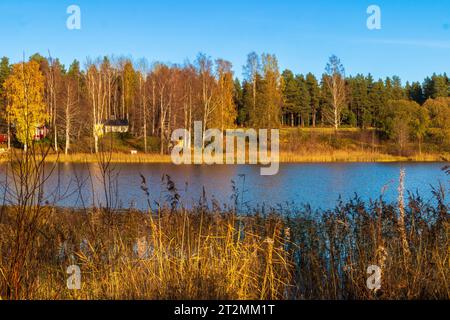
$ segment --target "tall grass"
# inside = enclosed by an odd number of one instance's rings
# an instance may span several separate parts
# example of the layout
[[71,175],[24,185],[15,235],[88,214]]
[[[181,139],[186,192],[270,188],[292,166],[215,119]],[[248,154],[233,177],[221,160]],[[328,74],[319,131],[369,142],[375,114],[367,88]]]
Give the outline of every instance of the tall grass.
[[[341,203],[332,211],[316,212],[307,207],[301,210],[272,211],[265,214],[254,212],[245,216],[238,216],[234,210],[209,209],[204,203],[190,210],[168,206],[147,212],[128,210],[116,211],[111,217],[105,209],[77,210],[42,208],[47,213],[40,222],[33,253],[33,263],[22,271],[35,280],[26,284],[20,294],[9,298],[25,299],[449,299],[449,236],[448,208],[443,190],[436,190],[436,205],[431,205],[412,195],[404,209],[404,229],[409,252],[405,253],[398,205],[384,203],[381,199],[366,205],[357,198],[347,203]],[[0,269],[4,274],[10,267],[10,248],[14,246],[14,209],[6,208],[0,227]],[[82,290],[68,290],[66,268],[74,264],[80,266],[82,273]],[[378,265],[382,270],[382,287],[378,292],[366,287],[368,265]],[[7,285],[3,279],[0,283],[0,296],[7,299]]]
[[[448,202],[443,189],[435,190],[436,205],[424,202],[419,195],[411,195],[405,207],[397,203],[387,204],[381,198],[376,201],[366,204],[357,197],[346,203],[342,202],[332,211],[314,212],[307,208],[302,212],[295,213],[287,218],[287,223],[292,229],[292,255],[296,268],[294,297],[311,299],[450,299],[449,275],[449,237]],[[366,285],[367,269],[371,264],[380,267],[382,273],[380,290],[372,291]]]
[[[376,152],[356,150],[333,150],[329,150],[315,151],[310,150],[296,151],[280,151],[280,157],[279,159],[281,163],[295,163],[318,162],[322,163],[333,162],[405,162],[409,161],[422,162],[441,162],[444,154],[426,154],[410,156],[399,156]],[[134,155],[126,153],[111,153],[111,163],[172,163],[170,155],[150,154],[140,154]],[[77,153],[66,155],[49,154],[46,158],[46,162],[54,163],[57,160],[63,163],[97,163],[99,158],[94,154],[90,154]],[[2,160],[0,157],[0,163],[8,160]]]
[[[250,219],[244,224],[234,214],[217,214],[178,212],[162,209],[156,217],[136,212],[131,212],[115,215],[113,227],[108,227],[104,220],[104,213],[97,211],[86,213],[64,212],[50,213],[43,226],[35,256],[41,266],[31,272],[37,272],[35,285],[27,287],[27,293],[16,298],[39,299],[248,299],[286,299],[286,289],[291,282],[292,267],[281,234],[282,223],[278,218],[260,220]],[[77,292],[66,289],[66,267],[73,264],[80,265],[82,272],[82,289]],[[9,217],[2,225],[1,247],[3,255],[12,241],[6,236],[14,226],[8,223]],[[1,293],[5,297],[5,284],[2,280]],[[2,269],[7,266],[1,261],[0,265]]]

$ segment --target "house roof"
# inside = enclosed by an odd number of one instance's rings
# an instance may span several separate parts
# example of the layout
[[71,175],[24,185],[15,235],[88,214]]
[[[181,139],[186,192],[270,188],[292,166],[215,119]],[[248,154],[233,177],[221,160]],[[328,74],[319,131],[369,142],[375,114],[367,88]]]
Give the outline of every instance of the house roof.
[[105,126],[129,126],[129,121],[126,119],[119,119],[117,120],[106,120],[104,123]]

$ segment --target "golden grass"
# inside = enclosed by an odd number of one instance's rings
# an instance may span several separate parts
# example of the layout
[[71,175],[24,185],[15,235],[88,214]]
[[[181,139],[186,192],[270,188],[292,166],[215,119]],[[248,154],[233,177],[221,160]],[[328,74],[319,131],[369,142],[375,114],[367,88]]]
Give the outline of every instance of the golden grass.
[[[432,207],[413,200],[404,210],[409,218],[406,222],[406,239],[410,250],[407,255],[402,248],[402,236],[399,232],[396,206],[378,204],[372,209],[357,202],[345,204],[332,213],[316,212],[313,219],[308,211],[293,213],[287,218],[274,212],[269,215],[237,216],[234,212],[213,211],[200,207],[191,210],[163,208],[152,214],[130,210],[117,211],[101,210],[64,210],[47,207],[35,239],[34,250],[29,252],[24,272],[26,281],[10,292],[4,280],[9,278],[15,230],[15,215],[7,207],[0,226],[0,298],[8,299],[10,295],[16,299],[238,299],[450,299],[448,257],[449,233],[448,208],[441,205]],[[369,265],[378,265],[382,270],[382,289],[377,292],[366,287],[367,269]],[[82,271],[81,290],[69,290],[66,285],[67,277],[66,268],[71,265],[78,265]]]
[[[397,156],[383,153],[348,150],[331,150],[327,152],[323,151],[319,152],[295,152],[281,151],[279,157],[280,163],[319,163],[342,162],[442,162],[444,158],[446,159],[450,158],[450,153],[433,153],[435,154],[424,153],[411,156]],[[171,155],[149,154],[140,153],[136,155],[115,152],[107,155],[111,163],[172,163]],[[45,160],[45,162],[78,163],[95,163],[99,162],[98,156],[90,153],[62,154],[48,154]],[[0,159],[0,163],[8,161],[8,157],[4,155]]]
[[[282,221],[276,218],[259,221],[251,218],[244,223],[234,215],[209,215],[205,213],[171,212],[165,211],[153,216],[134,212],[110,216],[107,212],[94,211],[87,214],[49,213],[48,218],[41,226],[47,237],[40,236],[36,254],[31,261],[34,267],[28,270],[36,279],[23,287],[19,298],[36,299],[281,299],[286,298],[286,290],[291,282],[292,266],[281,235]],[[68,290],[66,286],[66,267],[73,264],[78,265],[82,272],[82,290]],[[0,271],[7,274],[7,261],[0,260]],[[0,235],[0,249],[6,249],[8,240]],[[4,282],[0,281],[0,296],[6,292]],[[3,224],[3,232],[14,233],[7,224]]]
[[[316,128],[310,127],[284,127],[280,129],[280,136],[293,133],[296,134],[299,132],[310,133],[324,134],[329,135],[334,135],[337,131],[332,127],[314,127]],[[346,128],[340,127],[337,132],[341,133],[356,133],[361,131],[361,129],[359,128]],[[372,131],[376,129],[367,129],[368,131]]]
[[406,157],[407,156],[396,156],[388,154],[357,151],[331,150],[327,153],[309,153],[281,152],[280,155],[280,163],[291,163],[314,162],[322,163],[333,162],[439,162],[449,155],[443,154],[425,154]]
[[[387,154],[357,151],[352,151],[336,150],[325,153],[326,152],[310,153],[280,152],[280,162],[283,163],[330,162],[405,162],[409,161],[414,162],[438,162],[450,155],[446,154],[426,154],[410,156],[396,156]],[[135,155],[120,153],[111,153],[111,163],[172,163],[170,155],[150,154],[141,154]],[[45,160],[49,162],[53,162],[58,158],[60,162],[77,163],[94,163],[98,162],[98,157],[94,154],[85,154],[59,155],[51,154]]]
[[[122,153],[109,153],[102,155],[105,157],[110,158],[110,162],[115,163],[171,163],[172,161],[170,155],[150,154],[145,154],[143,153],[135,155]],[[69,155],[61,154],[51,154],[46,157],[46,162],[54,162],[57,160],[64,163],[96,163],[100,161],[98,155],[89,153],[77,153],[75,154],[67,154]]]

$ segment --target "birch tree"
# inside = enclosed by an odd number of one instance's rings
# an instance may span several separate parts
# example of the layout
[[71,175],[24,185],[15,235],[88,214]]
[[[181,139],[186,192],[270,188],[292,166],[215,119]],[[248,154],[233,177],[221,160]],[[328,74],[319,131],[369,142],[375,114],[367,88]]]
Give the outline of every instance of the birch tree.
[[156,64],[152,73],[153,79],[155,83],[155,104],[158,100],[159,113],[160,145],[160,151],[161,155],[165,153],[165,148],[167,132],[167,122],[173,96],[170,91],[173,79],[171,69],[167,65],[161,64]]
[[99,139],[103,134],[103,124],[105,109],[107,94],[107,90],[105,89],[104,78],[100,70],[98,60],[96,63],[88,62],[86,67],[87,71],[86,78],[88,94],[89,94],[89,100],[91,109],[92,123],[92,132],[94,140],[94,148],[96,154],[99,150]]
[[204,54],[199,54],[196,61],[196,65],[200,83],[200,99],[202,107],[203,125],[203,137],[205,134],[206,128],[208,127],[211,116],[214,110],[215,105],[213,103],[213,95],[215,83],[214,77],[212,73],[212,63],[211,59]]
[[53,133],[53,137],[54,151],[58,152],[58,104],[58,95],[60,90],[60,86],[62,82],[61,66],[58,60],[52,58],[49,52],[48,64],[48,68],[46,74],[47,104],[49,109],[50,119]]
[[324,79],[327,86],[331,95],[331,110],[327,110],[327,112],[324,112],[324,116],[327,118],[328,122],[332,123],[336,131],[340,127],[342,119],[341,118],[343,109],[345,105],[346,98],[345,87],[345,70],[338,57],[334,55],[330,57],[325,69],[326,73]]
[[65,144],[64,153],[67,155],[69,152],[71,145],[71,141],[72,129],[75,119],[79,116],[80,98],[80,88],[81,74],[78,61],[74,61],[70,67],[69,71],[64,78],[64,112],[65,134]]
[[262,65],[264,77],[264,84],[263,88],[264,100],[264,104],[260,110],[260,123],[263,127],[268,128],[277,127],[280,123],[280,114],[282,102],[281,83],[281,78],[279,70],[278,63],[276,56],[272,54],[262,54]]
[[252,109],[250,115],[250,119],[254,120],[256,116],[257,102],[257,81],[260,74],[261,64],[260,66],[260,61],[258,56],[255,52],[251,52],[247,57],[247,62],[244,68],[244,74],[247,80],[251,84],[252,90]]
[[145,59],[141,59],[138,63],[137,67],[138,71],[139,94],[141,111],[143,117],[142,122],[143,120],[143,125],[144,147],[144,152],[147,153],[148,151],[147,141],[148,137],[147,126],[148,117],[147,104],[147,98],[148,100],[147,93],[146,84],[148,76],[148,63]]

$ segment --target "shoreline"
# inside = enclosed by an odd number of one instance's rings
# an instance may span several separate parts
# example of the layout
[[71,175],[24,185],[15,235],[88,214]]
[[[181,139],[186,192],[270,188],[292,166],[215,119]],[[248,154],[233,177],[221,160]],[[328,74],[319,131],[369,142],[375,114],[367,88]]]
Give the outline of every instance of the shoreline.
[[[446,163],[445,159],[450,159],[450,154],[426,154],[410,156],[397,156],[379,153],[351,152],[337,150],[328,154],[319,153],[303,154],[298,154],[287,152],[280,152],[280,157],[279,162],[283,164],[312,163],[373,163],[418,162],[439,162]],[[172,163],[170,155],[162,155],[153,153],[147,154],[138,154],[112,153],[112,154],[102,154],[103,159],[110,157],[110,162],[115,163],[144,164],[168,164]],[[95,163],[99,161],[99,155],[83,153],[68,154],[70,155],[60,154],[49,154],[44,161],[49,162],[53,162],[58,161],[62,163]],[[0,162],[5,162],[7,159],[1,159]]]

